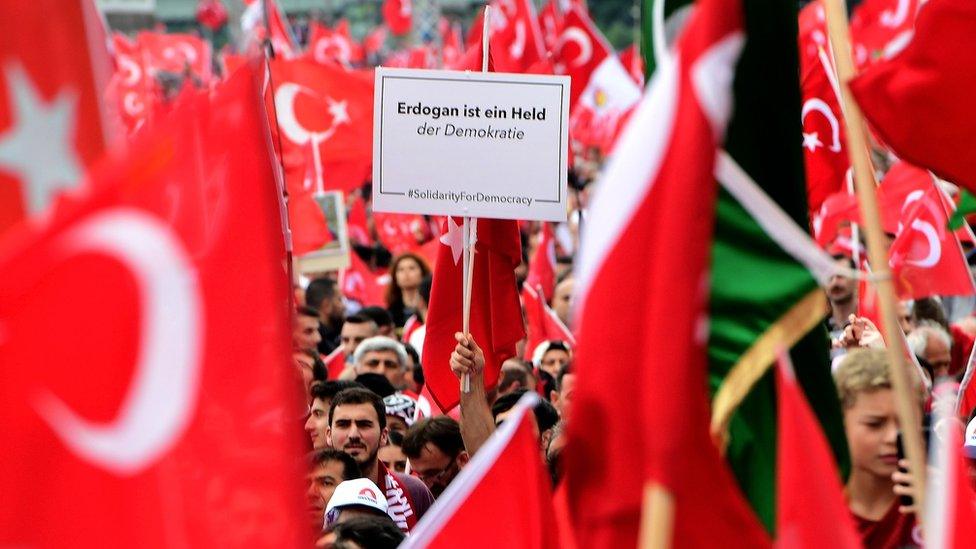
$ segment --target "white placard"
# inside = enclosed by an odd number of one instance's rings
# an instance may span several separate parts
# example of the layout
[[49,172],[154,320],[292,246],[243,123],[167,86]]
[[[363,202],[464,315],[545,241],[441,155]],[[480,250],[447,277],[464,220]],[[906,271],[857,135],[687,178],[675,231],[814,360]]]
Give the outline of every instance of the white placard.
[[510,219],[566,221],[569,88],[570,77],[562,76],[377,68],[375,73],[373,169],[373,208],[377,211]]

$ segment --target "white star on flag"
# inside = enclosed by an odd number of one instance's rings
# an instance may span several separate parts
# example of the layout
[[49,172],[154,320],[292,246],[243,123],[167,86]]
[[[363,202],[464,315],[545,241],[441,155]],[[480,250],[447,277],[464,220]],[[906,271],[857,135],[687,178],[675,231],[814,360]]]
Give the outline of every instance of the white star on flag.
[[8,65],[5,70],[11,104],[12,124],[0,137],[0,170],[14,173],[21,179],[28,213],[33,216],[42,213],[49,206],[52,196],[60,189],[77,186],[82,173],[71,139],[75,124],[77,96],[73,91],[63,91],[50,103],[44,102],[21,66]]
[[453,217],[447,216],[447,232],[439,238],[441,243],[451,248],[453,258],[455,265],[459,262],[463,253],[464,244],[463,241],[463,232],[460,226],[454,221]]
[[817,147],[823,147],[823,143],[819,139],[818,132],[813,132],[809,133],[803,132],[803,147],[807,148],[811,152],[815,152]]
[[335,101],[327,97],[329,105],[328,109],[333,118],[333,124],[336,125],[349,122],[350,118],[347,111],[347,103],[345,100],[341,101]]

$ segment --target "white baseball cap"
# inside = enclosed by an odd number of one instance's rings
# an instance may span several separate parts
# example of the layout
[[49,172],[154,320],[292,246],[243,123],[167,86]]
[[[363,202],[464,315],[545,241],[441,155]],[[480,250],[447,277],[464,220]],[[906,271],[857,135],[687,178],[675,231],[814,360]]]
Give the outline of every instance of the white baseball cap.
[[371,480],[364,478],[359,478],[341,482],[336,488],[326,507],[326,517],[331,511],[355,505],[374,509],[386,515],[388,507],[385,495]]

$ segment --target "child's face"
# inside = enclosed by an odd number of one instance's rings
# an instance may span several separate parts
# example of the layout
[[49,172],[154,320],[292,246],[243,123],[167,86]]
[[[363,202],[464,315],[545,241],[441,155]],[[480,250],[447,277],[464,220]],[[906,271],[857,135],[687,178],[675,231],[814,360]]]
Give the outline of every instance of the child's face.
[[896,412],[894,395],[892,389],[879,389],[874,391],[858,393],[853,405],[844,411],[844,421],[853,469],[889,479],[897,467],[897,451],[896,442],[899,426]]

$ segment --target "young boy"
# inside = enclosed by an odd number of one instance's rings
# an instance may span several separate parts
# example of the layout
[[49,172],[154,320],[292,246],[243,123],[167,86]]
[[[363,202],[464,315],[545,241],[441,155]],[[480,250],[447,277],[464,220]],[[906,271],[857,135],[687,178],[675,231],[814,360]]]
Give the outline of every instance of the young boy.
[[[845,356],[834,375],[843,410],[846,435],[849,447],[852,469],[846,488],[849,506],[866,549],[918,547],[921,540],[916,527],[915,505],[901,505],[898,496],[911,494],[911,476],[898,470],[907,466],[907,461],[899,462],[897,444],[898,432],[907,428],[921,430],[921,423],[907,427],[899,425],[886,356],[883,350],[866,349],[854,351]],[[920,381],[913,371],[909,378],[918,396],[919,414],[921,420],[924,396]]]

